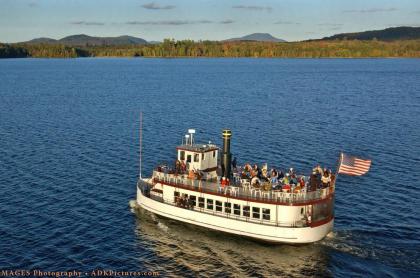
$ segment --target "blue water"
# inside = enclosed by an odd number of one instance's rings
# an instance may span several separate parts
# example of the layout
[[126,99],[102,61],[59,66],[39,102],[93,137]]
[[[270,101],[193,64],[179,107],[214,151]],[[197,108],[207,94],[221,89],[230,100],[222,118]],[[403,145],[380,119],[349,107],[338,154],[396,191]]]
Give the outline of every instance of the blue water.
[[[95,59],[42,59],[0,60],[0,269],[26,269],[91,271],[95,268],[138,271],[158,271],[161,275],[192,276],[335,276],[384,276],[407,277],[420,275],[420,60],[413,59]],[[134,199],[138,172],[138,131],[140,110],[144,112],[144,175],[150,175],[153,165],[174,158],[176,146],[188,128],[197,128],[196,141],[221,143],[221,129],[227,127],[233,130],[232,149],[239,162],[268,162],[269,166],[292,167],[307,174],[317,162],[334,169],[340,152],[372,158],[372,170],[364,177],[339,176],[337,183],[335,231],[319,243],[302,246],[272,246],[163,219],[142,211],[136,212],[129,209],[128,201]]]

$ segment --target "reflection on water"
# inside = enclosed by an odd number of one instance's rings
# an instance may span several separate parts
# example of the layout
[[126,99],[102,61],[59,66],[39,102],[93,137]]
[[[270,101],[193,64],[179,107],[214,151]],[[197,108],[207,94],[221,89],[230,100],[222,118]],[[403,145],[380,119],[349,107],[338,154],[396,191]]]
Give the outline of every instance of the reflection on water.
[[331,276],[328,266],[330,258],[325,246],[317,244],[300,245],[296,246],[288,245],[275,245],[258,242],[248,239],[199,227],[157,216],[142,209],[136,209],[136,233],[139,241],[139,245],[148,246],[149,250],[154,253],[145,264],[151,270],[169,274],[178,275],[231,276],[235,277],[242,276],[262,277],[283,276],[293,277],[306,276]]

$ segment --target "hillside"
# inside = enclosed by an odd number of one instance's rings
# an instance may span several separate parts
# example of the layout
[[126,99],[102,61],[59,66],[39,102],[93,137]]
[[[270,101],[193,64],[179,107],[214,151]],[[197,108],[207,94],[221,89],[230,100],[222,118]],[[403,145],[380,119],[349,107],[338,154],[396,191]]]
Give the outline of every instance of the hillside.
[[394,28],[389,28],[381,30],[366,31],[362,32],[337,34],[332,36],[323,38],[322,40],[340,40],[344,39],[353,40],[357,39],[358,40],[370,40],[375,39],[383,41],[408,40],[413,40],[420,39],[420,27],[392,27]]
[[52,38],[38,38],[22,43],[29,44],[38,44],[42,43],[47,44],[61,44],[69,46],[106,46],[129,45],[136,45],[147,44],[147,41],[141,38],[134,37],[130,36],[106,37],[97,37],[82,34],[76,35],[68,36],[58,40],[50,39]]

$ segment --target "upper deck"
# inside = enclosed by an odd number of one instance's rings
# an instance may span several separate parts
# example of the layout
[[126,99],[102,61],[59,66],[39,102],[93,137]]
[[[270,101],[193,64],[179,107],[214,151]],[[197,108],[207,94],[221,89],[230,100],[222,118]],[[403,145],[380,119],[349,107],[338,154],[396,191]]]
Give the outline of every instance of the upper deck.
[[256,202],[283,205],[301,206],[321,202],[324,200],[329,199],[334,195],[334,182],[335,178],[333,175],[331,184],[329,187],[319,188],[312,191],[296,192],[283,192],[286,190],[273,190],[271,186],[262,186],[258,188],[251,186],[249,181],[244,179],[238,179],[231,185],[223,187],[217,182],[213,182],[205,180],[188,178],[187,175],[179,175],[171,173],[166,173],[159,171],[153,171],[153,182],[194,191],[221,196],[225,196],[230,198]]

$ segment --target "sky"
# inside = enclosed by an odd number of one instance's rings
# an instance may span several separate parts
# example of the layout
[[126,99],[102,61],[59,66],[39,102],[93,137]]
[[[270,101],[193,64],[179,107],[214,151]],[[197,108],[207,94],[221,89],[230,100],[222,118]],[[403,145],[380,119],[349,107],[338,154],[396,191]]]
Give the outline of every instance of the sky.
[[40,37],[59,39],[69,35],[84,34],[95,36],[110,36],[131,35],[151,41],[161,41],[165,38],[203,40],[220,40],[242,36],[252,33],[269,33],[276,37],[291,41],[320,38],[339,33],[372,30],[398,26],[420,26],[420,0],[261,0],[255,1],[243,0],[94,0],[0,0],[0,42],[18,42]]

